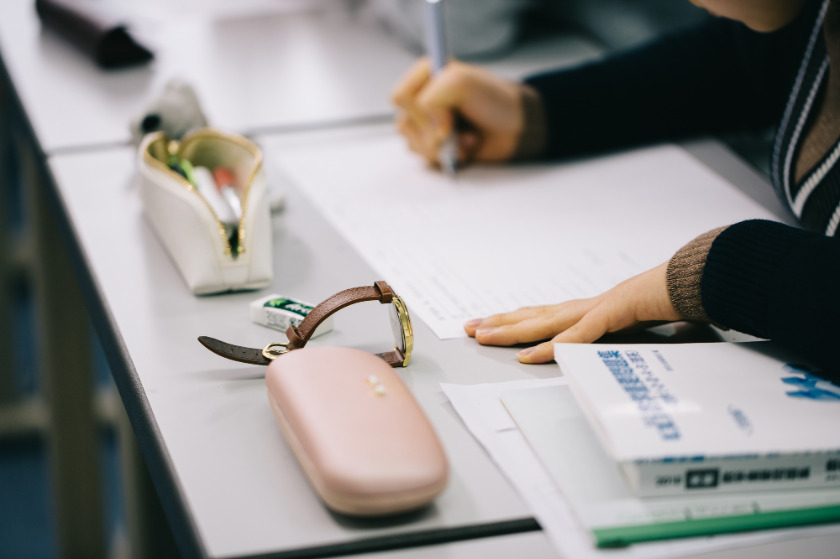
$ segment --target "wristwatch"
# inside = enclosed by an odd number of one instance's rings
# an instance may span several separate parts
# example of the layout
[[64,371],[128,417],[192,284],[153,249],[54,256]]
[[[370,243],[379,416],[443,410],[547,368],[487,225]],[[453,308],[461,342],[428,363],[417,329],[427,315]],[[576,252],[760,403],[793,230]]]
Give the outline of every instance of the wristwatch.
[[261,349],[238,346],[206,336],[199,336],[198,341],[211,351],[223,357],[245,363],[259,365],[268,365],[276,358],[290,351],[304,347],[319,324],[338,310],[359,302],[377,300],[383,304],[391,304],[390,314],[392,330],[395,338],[395,345],[392,351],[376,354],[393,367],[403,367],[408,364],[413,347],[413,331],[408,311],[402,299],[396,295],[386,282],[378,281],[372,286],[351,288],[340,292],[328,298],[313,308],[298,326],[290,326],[286,331],[288,343],[270,343]]

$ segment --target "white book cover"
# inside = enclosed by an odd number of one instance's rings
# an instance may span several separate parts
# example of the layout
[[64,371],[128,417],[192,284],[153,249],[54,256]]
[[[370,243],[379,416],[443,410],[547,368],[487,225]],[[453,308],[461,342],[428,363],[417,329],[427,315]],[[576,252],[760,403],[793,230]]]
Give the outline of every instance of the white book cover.
[[689,458],[800,453],[838,451],[840,443],[840,387],[820,378],[817,371],[781,352],[768,342],[653,345],[591,345],[559,344],[555,345],[555,359],[608,453],[618,462]]

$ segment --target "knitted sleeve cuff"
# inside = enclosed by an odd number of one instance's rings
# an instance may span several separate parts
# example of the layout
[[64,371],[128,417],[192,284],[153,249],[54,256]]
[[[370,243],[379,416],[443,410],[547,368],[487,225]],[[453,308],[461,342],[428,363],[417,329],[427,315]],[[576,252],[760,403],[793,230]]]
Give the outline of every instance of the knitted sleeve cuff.
[[686,320],[694,322],[710,323],[712,321],[704,309],[701,294],[701,285],[705,263],[713,242],[726,227],[720,227],[697,237],[676,252],[668,263],[666,276],[669,295],[672,303],[679,314]]
[[541,96],[535,89],[527,85],[521,85],[521,100],[524,122],[522,131],[512,157],[513,160],[520,160],[538,158],[546,149],[547,132],[545,112]]

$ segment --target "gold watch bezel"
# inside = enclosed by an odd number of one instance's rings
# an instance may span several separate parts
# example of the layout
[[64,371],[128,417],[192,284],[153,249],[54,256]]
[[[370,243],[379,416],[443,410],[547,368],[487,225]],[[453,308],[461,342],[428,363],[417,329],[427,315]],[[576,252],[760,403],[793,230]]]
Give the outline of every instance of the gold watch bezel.
[[401,328],[403,347],[401,348],[395,344],[395,349],[403,355],[403,361],[401,366],[404,367],[408,365],[413,349],[413,330],[408,310],[404,302],[400,297],[395,295],[392,300],[393,305]]

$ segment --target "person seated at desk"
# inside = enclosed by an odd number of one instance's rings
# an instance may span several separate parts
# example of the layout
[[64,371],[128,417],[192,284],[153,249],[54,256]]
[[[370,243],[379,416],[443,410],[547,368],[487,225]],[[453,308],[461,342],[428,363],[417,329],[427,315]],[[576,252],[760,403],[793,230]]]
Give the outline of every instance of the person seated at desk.
[[[715,324],[779,342],[840,379],[834,344],[840,339],[840,241],[837,236],[840,219],[840,39],[840,0],[691,0],[716,16],[693,28],[583,66],[536,75],[519,84],[507,82],[474,66],[453,61],[432,79],[428,61],[420,60],[395,88],[393,99],[399,108],[398,127],[412,149],[433,163],[458,114],[458,161],[506,161],[577,156],[627,146],[778,123],[772,158],[772,181],[779,196],[804,228],[755,219],[712,230],[689,242],[667,262],[630,279],[597,297],[517,310],[468,322],[464,329],[481,344],[505,346],[551,340],[520,350],[516,355],[523,364],[552,361],[554,342],[590,343],[607,334],[651,322],[684,320]],[[487,227],[504,227],[503,223],[488,221]]]

